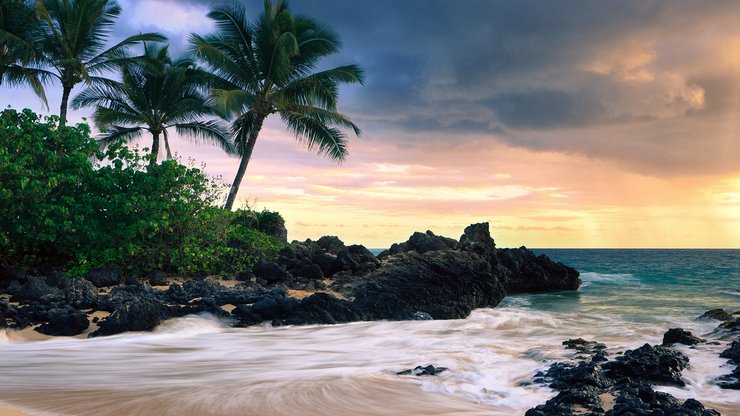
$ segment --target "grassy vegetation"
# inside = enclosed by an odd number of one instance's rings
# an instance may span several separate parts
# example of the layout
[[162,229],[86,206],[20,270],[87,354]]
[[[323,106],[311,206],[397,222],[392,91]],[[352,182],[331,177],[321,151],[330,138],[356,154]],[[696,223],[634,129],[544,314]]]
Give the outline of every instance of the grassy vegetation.
[[159,164],[149,164],[149,156],[119,145],[111,146],[104,152],[99,149],[86,124],[60,128],[56,117],[41,118],[29,110],[21,112],[10,109],[0,112],[0,213],[0,266],[21,266],[28,269],[68,268],[72,274],[82,274],[92,267],[118,263],[134,273],[144,273],[154,269],[187,274],[211,274],[239,272],[251,267],[262,256],[276,253],[283,246],[277,236],[284,225],[279,214],[270,212],[226,211],[218,207],[225,188],[220,182],[211,179],[200,169],[169,160]]

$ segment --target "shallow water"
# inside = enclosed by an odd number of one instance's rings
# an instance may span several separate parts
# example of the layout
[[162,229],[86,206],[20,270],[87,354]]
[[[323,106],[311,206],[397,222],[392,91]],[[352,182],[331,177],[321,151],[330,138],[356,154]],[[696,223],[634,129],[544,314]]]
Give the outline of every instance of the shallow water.
[[[572,358],[572,352],[562,349],[562,340],[578,337],[606,342],[611,352],[659,343],[666,328],[679,326],[711,339],[716,322],[694,321],[693,317],[714,306],[740,310],[740,297],[721,292],[737,292],[740,268],[718,269],[722,276],[696,274],[691,267],[662,267],[663,281],[647,262],[632,254],[621,260],[598,261],[600,254],[554,251],[550,255],[573,264],[582,261],[584,286],[577,292],[510,296],[498,308],[477,310],[466,320],[390,322],[368,322],[329,326],[230,328],[210,316],[192,316],[169,321],[154,332],[84,340],[63,338],[37,342],[11,342],[0,330],[0,400],[40,414],[99,415],[324,415],[328,414],[401,415],[518,415],[556,394],[548,388],[530,383],[533,375],[557,360]],[[691,358],[691,367],[684,372],[687,388],[659,388],[682,399],[693,397],[729,415],[740,414],[740,392],[716,388],[711,381],[730,370],[718,355],[727,342],[723,339],[720,345],[701,345],[695,348],[679,347]],[[450,368],[438,377],[420,378],[394,375],[397,371],[426,364]],[[729,263],[740,258],[737,250]]]

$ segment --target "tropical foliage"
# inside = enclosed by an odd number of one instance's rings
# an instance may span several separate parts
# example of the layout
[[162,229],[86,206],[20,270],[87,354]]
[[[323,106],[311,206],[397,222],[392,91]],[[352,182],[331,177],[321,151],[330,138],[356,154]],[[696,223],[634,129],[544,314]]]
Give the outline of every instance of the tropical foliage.
[[349,118],[337,111],[338,87],[344,83],[363,83],[363,71],[356,65],[341,66],[318,72],[313,72],[320,59],[336,53],[340,46],[339,38],[331,29],[308,17],[293,15],[284,1],[273,2],[266,0],[262,14],[253,22],[247,21],[245,9],[237,3],[228,6],[216,5],[208,15],[216,23],[217,31],[207,36],[191,35],[192,50],[219,78],[212,92],[214,104],[224,113],[234,117],[232,128],[235,152],[242,158],[226,202],[226,210],[231,209],[264,121],[269,115],[277,113],[290,131],[309,148],[340,162],[347,156],[347,137],[342,129],[349,129],[359,136],[360,130]]
[[152,135],[151,163],[156,162],[162,138],[164,142],[168,160],[172,158],[169,142],[168,129],[174,128],[181,136],[208,141],[230,151],[227,129],[215,120],[203,120],[204,117],[216,115],[213,107],[206,104],[208,99],[205,94],[210,76],[196,67],[194,62],[187,58],[172,59],[169,55],[167,46],[159,47],[145,44],[143,59],[127,63],[121,66],[122,81],[93,85],[75,98],[72,105],[76,108],[85,107],[96,108],[92,118],[103,132],[99,141],[106,146],[138,138],[146,130]]
[[0,115],[0,213],[0,266],[20,265],[27,268],[69,267],[73,274],[84,273],[88,268],[112,263],[126,265],[131,271],[141,273],[154,269],[183,273],[230,273],[248,269],[262,255],[275,253],[282,246],[278,239],[239,219],[257,214],[224,211],[216,206],[223,189],[221,184],[208,178],[201,169],[185,166],[173,161],[150,165],[137,153],[119,145],[109,147],[105,153],[100,151],[87,126],[59,127],[57,118],[42,120],[28,109],[21,113],[6,109]]

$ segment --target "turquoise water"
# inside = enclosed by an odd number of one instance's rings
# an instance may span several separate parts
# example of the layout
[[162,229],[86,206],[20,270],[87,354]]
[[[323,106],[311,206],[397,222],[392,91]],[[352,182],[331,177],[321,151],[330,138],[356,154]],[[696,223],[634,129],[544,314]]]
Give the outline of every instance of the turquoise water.
[[507,297],[502,306],[521,304],[524,299],[530,308],[543,311],[607,315],[630,322],[659,322],[668,317],[679,320],[697,316],[709,309],[720,308],[731,310],[740,310],[740,250],[613,249],[536,249],[534,253],[547,255],[556,261],[560,261],[581,271],[583,284],[579,291],[539,295],[519,295]]

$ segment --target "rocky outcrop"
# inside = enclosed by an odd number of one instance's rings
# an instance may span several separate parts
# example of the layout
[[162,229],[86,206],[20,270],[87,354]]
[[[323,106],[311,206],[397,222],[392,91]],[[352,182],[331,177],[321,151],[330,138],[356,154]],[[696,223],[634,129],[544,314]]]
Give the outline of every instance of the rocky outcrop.
[[445,367],[436,367],[432,365],[425,366],[417,366],[413,369],[409,369],[400,371],[395,374],[397,375],[401,375],[424,376],[435,376],[440,374],[446,371],[448,369]]
[[452,319],[465,318],[474,308],[495,306],[505,297],[505,291],[497,277],[491,274],[490,264],[484,259],[474,253],[455,251],[433,251],[422,254],[414,252],[403,253],[389,258],[383,267],[353,282],[350,286],[338,288],[345,296],[355,298],[354,303],[374,319],[384,319],[399,320],[408,319],[417,312],[423,312],[435,319]]
[[109,266],[92,269],[83,277],[98,288],[112,286],[116,285],[123,282],[124,278],[123,272],[121,268],[117,266]]
[[663,346],[670,346],[674,344],[694,345],[706,342],[704,339],[694,336],[690,331],[686,331],[681,328],[670,328],[664,335],[662,343]]
[[[627,415],[719,416],[718,412],[706,408],[698,401],[691,399],[681,402],[669,394],[655,391],[652,387],[652,383],[683,384],[680,380],[681,372],[688,364],[688,358],[679,353],[663,347],[646,345],[632,351],[628,351],[621,357],[603,364],[591,359],[586,359],[577,363],[554,363],[546,373],[540,373],[535,377],[535,382],[548,384],[552,388],[559,391],[558,395],[545,403],[527,411],[525,416],[560,416],[585,415],[589,416],[604,415],[610,416]],[[570,340],[563,343],[567,346],[580,347],[590,344],[581,340]]]
[[401,243],[394,243],[389,249],[382,252],[377,257],[383,259],[389,256],[412,251],[422,254],[429,251],[446,250],[454,250],[458,248],[458,241],[451,238],[444,237],[435,235],[432,231],[427,230],[426,233],[416,232],[405,242]]
[[[237,286],[228,288],[210,279],[190,279],[181,284],[172,284],[165,290],[152,289],[167,283],[167,275],[154,271],[143,278],[144,284],[115,266],[92,269],[82,278],[71,278],[61,272],[52,272],[45,276],[29,277],[17,270],[5,270],[0,276],[12,301],[21,303],[19,307],[4,302],[0,303],[0,325],[20,328],[40,324],[39,331],[57,335],[77,334],[85,330],[82,316],[95,311],[108,311],[110,315],[100,320],[98,327],[90,336],[110,335],[126,331],[149,331],[168,318],[203,312],[230,319],[238,325],[251,325],[267,321],[277,325],[325,324],[379,319],[400,320],[452,319],[465,318],[475,308],[496,306],[509,291],[516,292],[526,289],[535,292],[578,288],[578,272],[542,256],[536,257],[526,249],[497,250],[486,222],[467,226],[459,241],[436,235],[430,231],[413,234],[406,242],[394,245],[383,257],[382,261],[361,245],[346,245],[335,236],[327,236],[315,241],[294,242],[282,249],[277,257],[260,259],[253,269],[237,274]],[[302,299],[296,299],[286,295],[289,289],[306,291],[333,290],[338,296],[327,293],[315,293]],[[110,293],[99,295],[99,288],[110,288]]]
[[728,359],[730,365],[735,365],[732,373],[720,377],[716,384],[723,388],[740,390],[740,338],[736,338],[720,355],[721,358]]
[[696,319],[703,320],[716,320],[724,322],[724,321],[728,321],[732,319],[732,315],[725,311],[724,309],[719,308],[717,309],[713,309],[706,312]]
[[689,360],[687,356],[677,351],[660,346],[653,346],[645,344],[638,349],[625,351],[624,355],[613,361],[604,364],[603,366],[610,378],[632,378],[660,384],[684,386],[685,384],[681,377],[681,371],[688,366]]
[[578,271],[559,262],[555,262],[543,254],[538,256],[524,246],[516,249],[500,249],[496,251],[498,259],[508,272],[504,274],[504,283],[508,293],[533,293],[566,290],[577,290],[581,283]]

